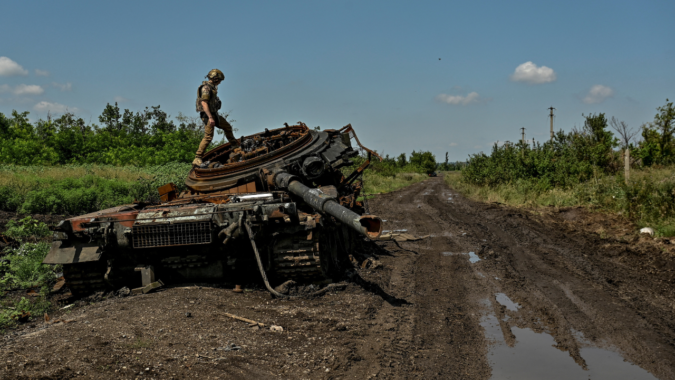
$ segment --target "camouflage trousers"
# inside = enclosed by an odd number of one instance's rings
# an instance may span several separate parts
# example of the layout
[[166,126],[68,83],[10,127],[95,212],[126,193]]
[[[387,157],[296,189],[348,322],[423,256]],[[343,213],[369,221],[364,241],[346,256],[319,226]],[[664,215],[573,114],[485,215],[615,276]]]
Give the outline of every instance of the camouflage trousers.
[[[205,152],[209,144],[211,143],[214,136],[214,126],[209,125],[209,120],[207,115],[202,112],[200,116],[205,126],[205,134],[202,140],[196,153],[196,157],[201,158]],[[215,126],[223,130],[228,141],[231,142],[236,142],[236,139],[233,134],[233,130],[231,125],[226,119],[219,115],[215,118]]]

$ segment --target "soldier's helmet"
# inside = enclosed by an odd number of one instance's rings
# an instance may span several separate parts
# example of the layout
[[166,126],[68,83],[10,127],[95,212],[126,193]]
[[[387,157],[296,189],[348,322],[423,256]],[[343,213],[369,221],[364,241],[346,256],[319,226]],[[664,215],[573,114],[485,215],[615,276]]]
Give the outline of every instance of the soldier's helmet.
[[206,77],[209,79],[218,79],[222,82],[225,78],[223,72],[217,69],[212,69],[207,75]]

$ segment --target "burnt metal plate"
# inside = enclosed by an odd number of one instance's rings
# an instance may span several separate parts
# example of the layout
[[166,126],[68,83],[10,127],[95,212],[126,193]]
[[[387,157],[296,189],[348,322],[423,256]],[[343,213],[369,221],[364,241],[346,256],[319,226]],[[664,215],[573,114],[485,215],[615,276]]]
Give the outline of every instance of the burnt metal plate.
[[98,245],[78,242],[72,243],[65,241],[54,241],[52,244],[49,252],[43,261],[46,264],[66,264],[97,261],[101,258],[102,252]]

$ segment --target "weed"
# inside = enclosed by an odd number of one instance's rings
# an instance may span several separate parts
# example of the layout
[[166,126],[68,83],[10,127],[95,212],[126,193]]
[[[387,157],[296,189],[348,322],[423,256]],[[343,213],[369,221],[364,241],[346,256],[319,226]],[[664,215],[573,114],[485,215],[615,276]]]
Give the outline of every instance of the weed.
[[0,310],[0,331],[16,326],[18,317],[22,315],[28,314],[33,317],[41,316],[48,311],[51,306],[50,302],[45,299],[45,297],[39,297],[36,299],[32,300],[22,297],[17,303],[7,302]]
[[50,235],[51,233],[47,225],[44,223],[34,219],[30,216],[27,216],[18,222],[11,220],[7,222],[5,235],[18,241],[23,242],[29,239],[35,241],[39,240]]

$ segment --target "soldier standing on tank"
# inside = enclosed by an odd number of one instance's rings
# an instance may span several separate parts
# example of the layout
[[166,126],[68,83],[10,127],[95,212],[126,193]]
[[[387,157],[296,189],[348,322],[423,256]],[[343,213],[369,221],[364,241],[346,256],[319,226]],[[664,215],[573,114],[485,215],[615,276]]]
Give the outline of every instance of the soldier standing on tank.
[[221,107],[221,102],[217,95],[217,87],[225,78],[224,74],[219,69],[213,69],[208,73],[206,77],[209,81],[203,81],[198,89],[196,105],[196,110],[200,113],[200,117],[204,123],[205,134],[196,153],[193,165],[198,166],[202,164],[202,158],[206,149],[213,139],[214,133],[214,126],[224,130],[226,138],[235,147],[239,146],[238,140],[234,137],[232,127],[226,119],[218,114],[218,111]]

